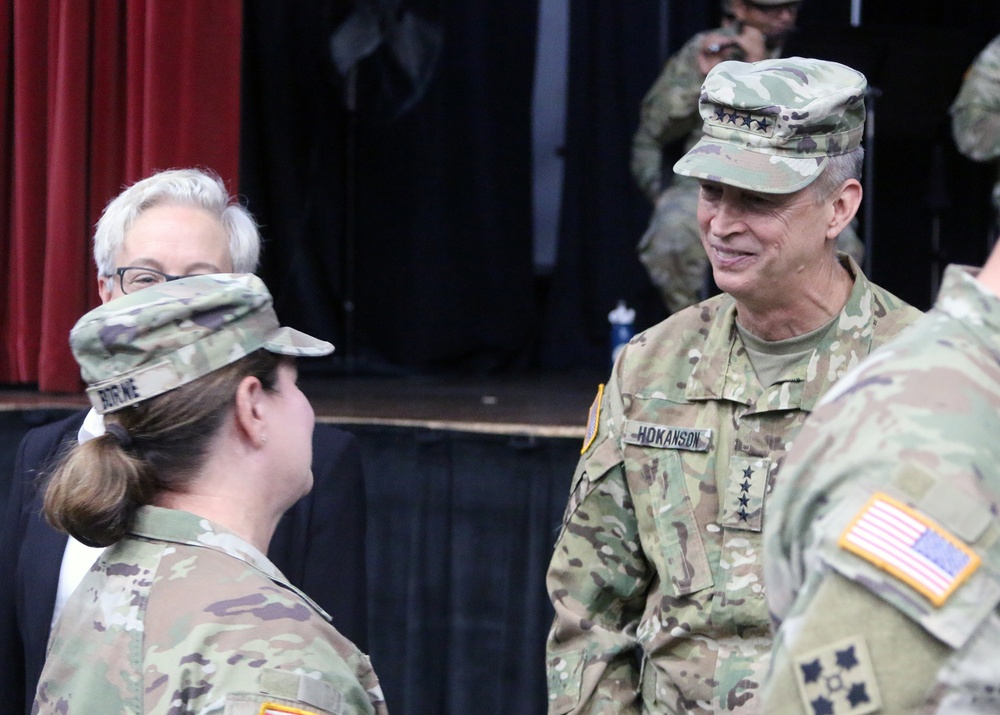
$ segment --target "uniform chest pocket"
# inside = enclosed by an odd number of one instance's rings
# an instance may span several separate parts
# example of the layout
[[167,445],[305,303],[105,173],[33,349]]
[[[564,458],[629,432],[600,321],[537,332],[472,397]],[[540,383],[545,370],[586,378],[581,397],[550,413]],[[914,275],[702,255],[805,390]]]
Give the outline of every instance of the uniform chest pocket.
[[719,571],[718,590],[712,606],[712,622],[721,627],[767,629],[769,621],[763,579],[762,540],[763,507],[772,462],[768,458],[741,456],[730,457],[724,488],[720,491],[719,524],[723,529],[719,555]]
[[654,540],[665,568],[661,576],[664,589],[676,596],[691,594],[713,586],[713,579],[707,556],[703,535],[696,516],[698,503],[689,492],[681,458],[676,450],[642,449],[643,463],[641,467],[645,481],[649,484],[649,497],[655,531],[650,538]]

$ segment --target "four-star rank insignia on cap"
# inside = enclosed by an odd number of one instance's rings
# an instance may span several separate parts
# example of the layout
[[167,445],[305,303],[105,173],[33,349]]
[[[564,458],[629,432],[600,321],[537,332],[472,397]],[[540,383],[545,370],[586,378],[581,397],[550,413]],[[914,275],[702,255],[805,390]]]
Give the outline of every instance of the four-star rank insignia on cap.
[[864,715],[877,712],[882,704],[867,648],[862,637],[857,637],[841,641],[795,659],[795,673],[805,711],[811,715]]
[[596,437],[599,426],[600,415],[604,384],[600,384],[594,401],[590,408],[588,416],[586,433],[581,450],[581,454],[585,453],[591,445]]
[[739,129],[744,131],[769,137],[773,135],[775,124],[775,117],[757,113],[716,104],[713,112],[708,118],[709,123],[729,128]]
[[883,493],[876,493],[854,518],[839,539],[840,547],[857,555],[899,579],[927,598],[936,606],[941,606],[948,598],[979,566],[980,558],[962,541],[919,512]]

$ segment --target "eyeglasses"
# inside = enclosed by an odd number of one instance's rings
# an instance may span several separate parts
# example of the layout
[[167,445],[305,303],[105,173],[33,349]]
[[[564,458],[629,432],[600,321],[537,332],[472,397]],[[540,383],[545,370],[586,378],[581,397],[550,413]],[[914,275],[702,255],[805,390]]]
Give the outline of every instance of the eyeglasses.
[[743,0],[747,5],[764,14],[772,16],[777,16],[786,11],[791,12],[797,12],[800,4],[800,0],[793,0],[793,1],[775,5],[770,5],[760,4],[751,0]]
[[151,268],[135,266],[117,267],[116,272],[122,292],[128,294],[153,286],[198,274],[178,275],[171,275]]

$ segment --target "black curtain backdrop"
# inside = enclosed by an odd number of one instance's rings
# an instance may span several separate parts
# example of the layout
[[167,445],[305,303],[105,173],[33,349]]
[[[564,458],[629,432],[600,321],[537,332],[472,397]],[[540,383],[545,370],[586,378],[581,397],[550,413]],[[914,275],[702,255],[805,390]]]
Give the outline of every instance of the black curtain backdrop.
[[345,139],[347,118],[328,48],[329,37],[351,3],[326,0],[298,0],[292,4],[249,0],[244,3],[244,29],[240,173],[240,189],[259,224],[265,241],[260,274],[274,295],[282,321],[329,340],[343,350],[344,248]]
[[649,220],[652,208],[635,186],[629,170],[630,143],[637,124],[640,102],[659,71],[661,8],[660,3],[571,2],[567,123],[563,196],[557,260],[549,288],[541,346],[541,362],[546,368],[610,367],[608,314],[621,298],[638,311],[637,327],[649,326],[666,315],[634,249]]
[[381,680],[391,712],[406,715],[543,715],[546,711],[544,643],[554,615],[543,583],[579,450],[578,439],[493,436],[433,430],[351,426],[361,444],[369,503],[368,565],[371,658]]
[[[247,0],[241,186],[268,242],[262,274],[275,293],[278,314],[298,327],[331,339],[340,349],[339,360],[354,352],[357,369],[489,372],[514,370],[528,365],[539,320],[531,265],[530,105],[534,66],[536,6],[534,1],[403,2],[402,7],[441,27],[444,40],[437,69],[423,98],[406,115],[394,117],[390,90],[399,87],[399,70],[384,47],[358,66],[357,110],[351,117],[344,105],[344,83],[332,64],[328,39],[352,5],[321,0],[287,3]],[[355,332],[347,335],[344,305],[353,278]],[[354,249],[353,271],[346,260]]]
[[[329,37],[354,5],[346,0],[309,0],[283,4],[246,0],[241,185],[268,241],[262,270],[285,320],[337,343],[338,356],[306,366],[308,371],[331,372],[358,370],[471,373],[608,368],[608,313],[621,298],[638,310],[636,327],[641,330],[666,316],[634,252],[651,212],[628,173],[629,147],[642,97],[661,67],[661,55],[675,51],[693,33],[718,23],[718,6],[694,1],[572,2],[564,190],[557,263],[550,276],[535,276],[531,265],[530,108],[536,37],[537,0],[401,3],[403,8],[439,25],[444,33],[443,53],[427,93],[411,112],[393,120],[385,87],[398,87],[398,76],[383,49],[360,66],[357,112],[349,116],[343,101],[344,85],[330,61]],[[932,275],[950,261],[977,263],[985,256],[992,169],[959,157],[950,138],[947,107],[970,60],[1000,28],[1000,9],[990,0],[948,6],[926,0],[909,3],[904,14],[892,3],[865,1],[861,28],[849,27],[849,0],[806,0],[789,51],[855,64],[878,87],[873,204],[874,242],[872,279],[923,309],[931,305]],[[941,250],[932,255],[932,232],[941,234]],[[353,313],[343,307],[353,297]]]

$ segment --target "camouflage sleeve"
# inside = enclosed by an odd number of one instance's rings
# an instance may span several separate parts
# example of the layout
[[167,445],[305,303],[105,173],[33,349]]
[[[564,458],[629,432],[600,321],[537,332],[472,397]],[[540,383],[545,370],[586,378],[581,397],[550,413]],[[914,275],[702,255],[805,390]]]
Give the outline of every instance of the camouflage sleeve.
[[[770,715],[813,715],[818,712],[853,712],[920,713],[950,712],[926,708],[930,686],[951,652],[950,648],[919,627],[905,615],[861,586],[835,572],[830,572],[810,596],[812,606],[803,617],[795,617],[788,623],[802,636],[789,643],[787,628],[774,644],[770,669],[763,691],[764,712]],[[864,706],[870,710],[855,710]]]
[[549,689],[549,714],[568,713],[638,713],[639,663],[635,634],[649,580],[649,567],[641,551],[633,506],[622,464],[622,456],[616,433],[622,422],[621,398],[613,379],[602,399],[594,403],[601,406],[597,414],[591,414],[598,431],[581,458],[575,474],[563,526],[548,572],[547,587],[557,615],[547,641],[547,665]]
[[981,52],[967,72],[959,92],[950,109],[952,120],[952,132],[956,145],[962,154],[975,161],[985,161],[1000,157],[1000,35]]
[[[858,532],[858,517],[866,515],[873,489],[854,486],[827,495],[837,507],[818,518],[812,536],[804,536],[805,578],[774,642],[770,669],[762,694],[768,715],[826,712],[849,712],[862,704],[880,712],[907,713],[996,712],[1000,698],[988,697],[972,708],[961,707],[988,693],[995,675],[987,669],[977,672],[976,662],[996,662],[1000,623],[995,611],[998,595],[995,575],[974,574],[956,592],[936,606],[905,582],[906,569],[893,573],[846,548],[841,537]],[[905,513],[919,520],[926,516],[915,508]]]
[[[984,665],[1000,658],[1000,571],[1000,532],[991,505],[997,501],[989,480],[997,458],[984,435],[971,437],[980,424],[990,423],[996,407],[981,386],[988,381],[961,364],[969,346],[957,345],[936,363],[921,349],[906,355],[898,342],[875,354],[863,369],[845,378],[841,392],[809,417],[782,467],[765,524],[764,561],[768,600],[777,628],[769,673],[762,689],[768,715],[825,712],[997,713],[996,668]],[[958,365],[957,371],[939,369],[931,378],[928,364]]]
[[642,102],[639,125],[632,141],[631,158],[631,171],[640,189],[654,202],[660,193],[662,169],[662,151],[664,146],[689,134],[700,126],[701,121],[698,110],[698,99],[704,76],[698,68],[697,58],[704,32],[692,38],[675,55],[670,58]]

